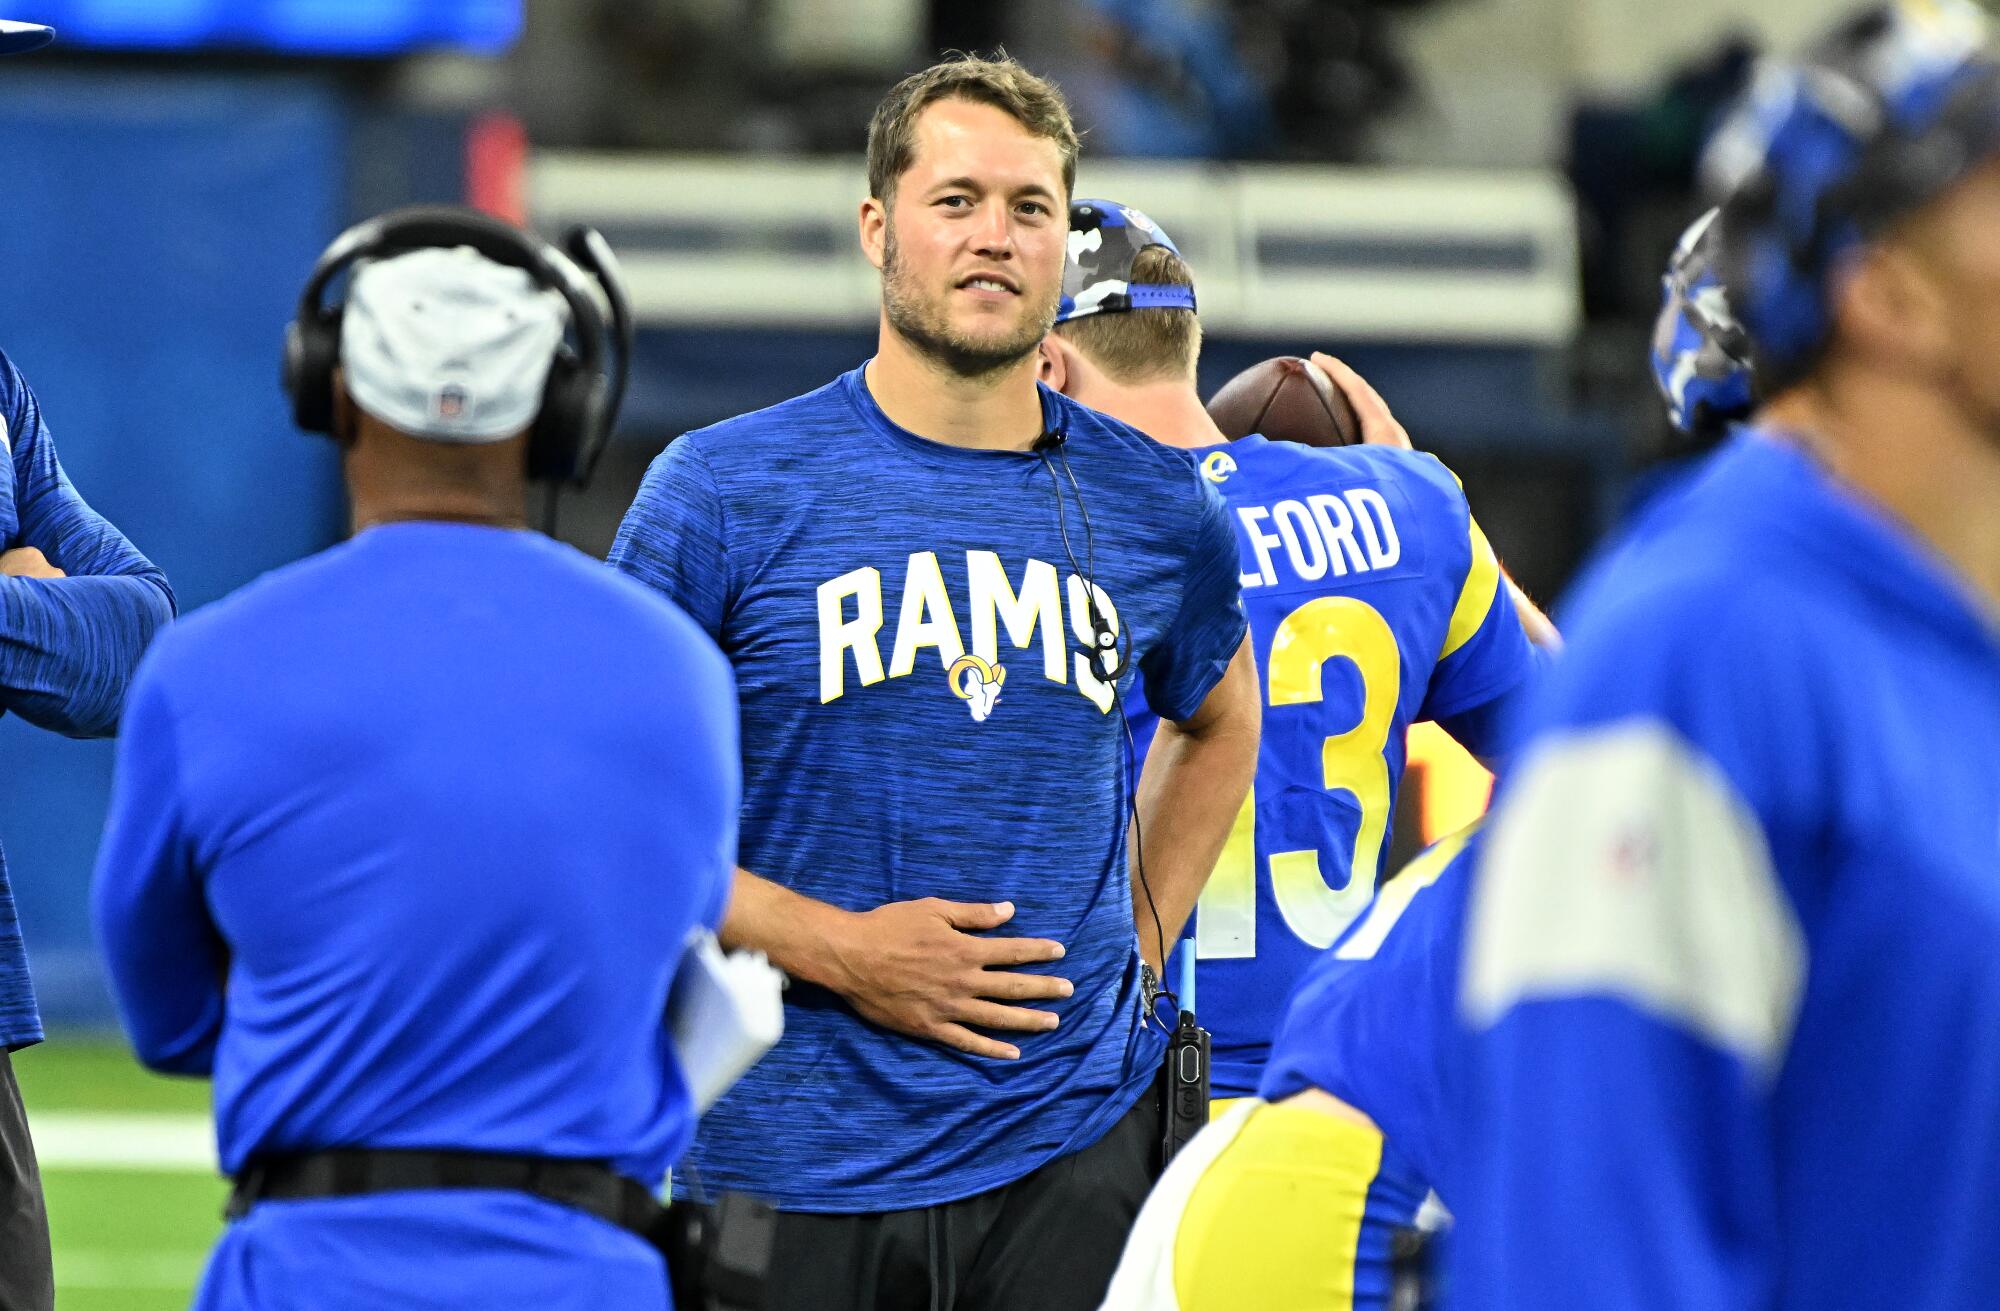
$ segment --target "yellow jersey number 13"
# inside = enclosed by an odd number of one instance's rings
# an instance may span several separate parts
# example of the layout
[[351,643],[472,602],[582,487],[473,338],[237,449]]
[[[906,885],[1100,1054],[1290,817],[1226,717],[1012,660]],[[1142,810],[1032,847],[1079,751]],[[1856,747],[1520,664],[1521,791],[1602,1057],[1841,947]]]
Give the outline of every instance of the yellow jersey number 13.
[[[1319,597],[1295,609],[1280,623],[1271,643],[1265,692],[1271,716],[1301,712],[1324,701],[1323,676],[1326,665],[1337,658],[1351,662],[1359,674],[1364,699],[1358,724],[1324,740],[1322,748],[1322,786],[1352,795],[1361,814],[1344,887],[1330,887],[1322,871],[1318,850],[1276,851],[1268,859],[1273,896],[1286,924],[1299,939],[1320,950],[1329,946],[1367,906],[1375,886],[1388,834],[1392,794],[1386,750],[1400,693],[1400,655],[1391,626],[1375,608],[1353,597]],[[1198,903],[1197,956],[1202,959],[1255,957],[1257,916],[1256,795],[1253,787],[1237,817],[1219,862]]]

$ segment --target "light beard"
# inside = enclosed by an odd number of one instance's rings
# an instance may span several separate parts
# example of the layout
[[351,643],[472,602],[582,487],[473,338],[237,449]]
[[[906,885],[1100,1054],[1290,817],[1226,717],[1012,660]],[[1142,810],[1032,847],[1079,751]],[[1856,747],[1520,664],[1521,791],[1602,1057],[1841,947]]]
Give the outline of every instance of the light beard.
[[954,329],[941,309],[920,294],[900,262],[892,226],[886,233],[882,290],[884,311],[890,327],[927,359],[943,369],[967,380],[982,379],[1016,366],[1033,354],[1054,324],[1057,298],[1050,296],[1043,312],[1029,315],[1018,332],[1000,340],[976,339]]

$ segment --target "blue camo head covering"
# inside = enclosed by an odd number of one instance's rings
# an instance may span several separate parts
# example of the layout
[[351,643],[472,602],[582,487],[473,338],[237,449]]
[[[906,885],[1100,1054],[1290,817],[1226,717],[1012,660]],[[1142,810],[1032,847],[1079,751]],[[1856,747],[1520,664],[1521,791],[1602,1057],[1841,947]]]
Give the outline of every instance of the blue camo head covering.
[[1987,20],[1968,0],[1912,0],[1871,9],[1847,21],[1795,62],[1762,66],[1745,98],[1711,139],[1702,171],[1723,194],[1719,270],[1736,312],[1748,333],[1760,379],[1769,391],[1798,380],[1815,362],[1831,328],[1825,290],[1842,260],[1902,216],[1925,204],[2000,150],[2000,68],[1989,49]]
[[53,28],[40,24],[0,19],[0,55],[25,53],[45,46],[54,40],[55,34]]
[[1747,336],[1735,317],[1715,267],[1718,210],[1710,209],[1693,222],[1678,242],[1663,278],[1663,301],[1652,336],[1651,369],[1676,429],[1701,438],[1717,435],[1729,423],[1748,416],[1755,402]]
[[1069,210],[1070,227],[1062,291],[1056,321],[1060,323],[1098,313],[1150,308],[1196,309],[1193,287],[1161,284],[1131,284],[1130,277],[1134,262],[1143,250],[1162,246],[1179,256],[1179,249],[1159,226],[1138,210],[1106,200],[1074,199]]

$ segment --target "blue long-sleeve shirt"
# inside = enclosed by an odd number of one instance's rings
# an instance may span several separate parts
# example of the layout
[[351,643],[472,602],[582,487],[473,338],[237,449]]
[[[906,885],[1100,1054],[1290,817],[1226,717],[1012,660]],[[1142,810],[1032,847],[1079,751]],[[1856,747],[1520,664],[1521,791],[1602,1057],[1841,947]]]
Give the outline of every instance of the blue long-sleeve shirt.
[[[455,1149],[605,1160],[652,1186],[690,1138],[695,1115],[664,1029],[668,991],[692,927],[719,924],[733,867],[739,774],[734,687],[724,658],[684,614],[588,557],[533,534],[437,522],[387,525],[267,577],[168,630],[135,679],[94,894],[94,913],[123,1022],[142,1060],[159,1070],[212,1074],[221,1164],[232,1173],[256,1156],[341,1147]],[[263,1204],[230,1231],[213,1259],[201,1306],[315,1306],[661,1306],[658,1257],[632,1236],[526,1196],[404,1194]],[[591,1300],[621,1279],[644,1295]]]
[[[128,683],[153,633],[173,617],[176,602],[163,574],[84,501],[63,471],[37,399],[12,362],[0,354],[0,443],[10,458],[12,477],[0,480],[0,549],[35,547],[68,578],[47,580],[0,576],[0,712],[12,711],[34,725],[75,737],[107,736],[115,730]],[[12,1050],[41,1040],[42,1031],[14,901],[0,857],[0,1041]]]
[[1467,921],[1459,1010],[1467,1026],[1468,1159],[1448,1200],[1460,1219],[1453,1304],[1498,1311],[1584,1306],[1596,1311],[1987,1311],[2000,1304],[2000,824],[2000,624],[1971,588],[1899,524],[1854,496],[1783,439],[1751,431],[1654,504],[1566,609],[1567,649],[1529,715],[1528,740],[1496,806]]

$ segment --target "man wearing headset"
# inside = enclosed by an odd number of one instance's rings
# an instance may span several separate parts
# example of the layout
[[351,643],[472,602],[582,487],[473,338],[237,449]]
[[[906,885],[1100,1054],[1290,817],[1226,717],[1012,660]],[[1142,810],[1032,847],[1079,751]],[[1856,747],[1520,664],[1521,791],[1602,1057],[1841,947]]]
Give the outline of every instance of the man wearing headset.
[[[1255,764],[1257,713],[1229,527],[1190,458],[1036,384],[1036,348],[1052,322],[1060,290],[1077,139],[1058,91],[1010,61],[957,60],[925,70],[892,89],[872,123],[861,244],[883,275],[883,313],[875,358],[815,393],[677,439],[650,469],[611,560],[686,606],[731,655],[742,699],[746,773],[743,861],[724,939],[763,949],[792,976],[784,1042],[704,1121],[686,1184],[759,1192],[779,1204],[772,1308],[1094,1308],[1162,1151],[1154,1085],[1166,1037],[1148,1021],[1150,981],[1213,865]],[[1136,666],[1165,721],[1132,805],[1121,698]]]
[[[11,462],[0,483],[0,713],[11,712],[38,727],[80,738],[108,736],[115,731],[129,680],[149,640],[175,614],[175,600],[164,575],[83,500],[64,472],[35,395],[13,364],[0,354],[0,450]],[[23,1108],[7,1053],[38,1043],[44,1038],[20,925],[0,859],[0,1306],[46,1309],[54,1298],[46,1218],[39,1176]],[[53,40],[52,28],[30,23],[0,20],[0,56],[29,52]]]
[[[313,278],[287,358],[300,422],[337,440],[352,506],[353,539],[258,581],[169,631],[141,665],[128,712],[93,904],[122,1018],[140,1058],[153,1069],[213,1078],[222,1166],[238,1181],[228,1226],[196,1300],[200,1307],[666,1307],[661,1255],[635,1231],[655,1221],[650,1193],[688,1139],[695,1115],[663,1027],[669,988],[692,930],[719,924],[729,888],[739,787],[734,694],[726,662],[692,622],[654,594],[526,528],[529,468],[568,470],[610,422],[595,347],[579,362],[563,347],[566,320],[596,310],[562,254],[482,215],[428,211],[363,226],[334,245]],[[324,282],[354,263],[345,307],[322,309]],[[606,676],[612,658],[662,672],[658,681]],[[602,344],[602,324],[580,324],[579,339]]]
[[1982,1311],[2000,1299],[2000,733],[2000,138],[2000,67],[1981,13],[1953,0],[1866,11],[1794,62],[1767,68],[1708,151],[1721,202],[1718,263],[1765,398],[1757,416],[1649,512],[1570,600],[1567,655],[1536,699],[1516,772],[1503,783],[1472,893],[1458,996],[1476,1125],[1459,1195],[1452,1303],[1504,1311],[1554,1307]]

